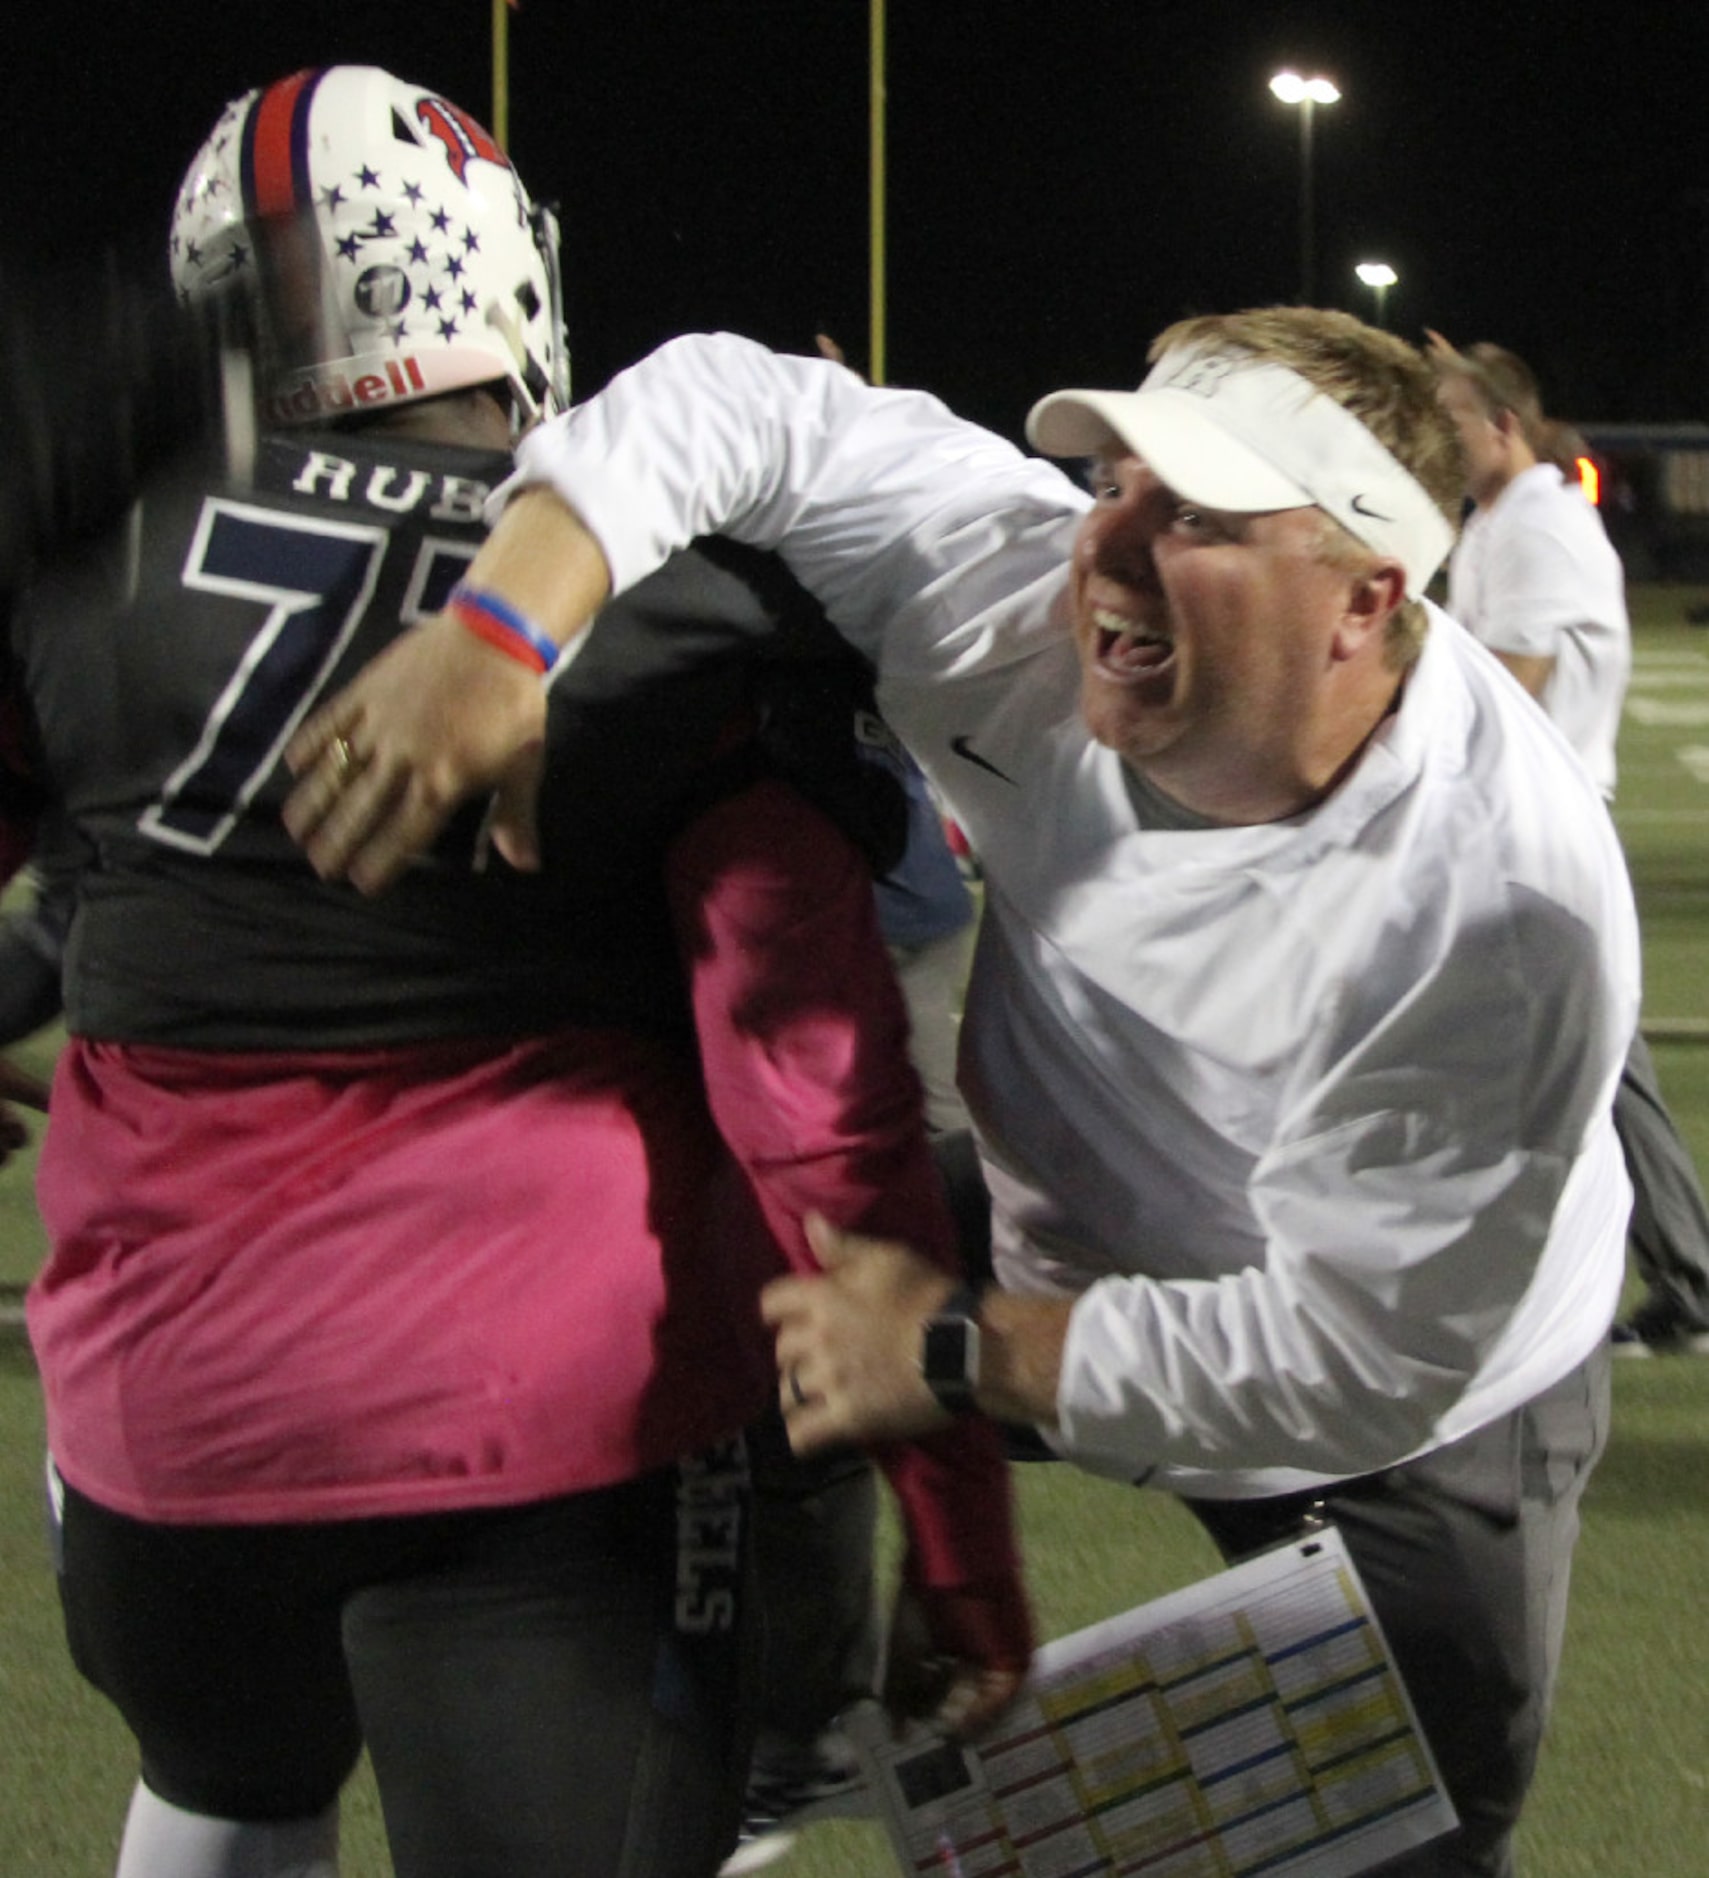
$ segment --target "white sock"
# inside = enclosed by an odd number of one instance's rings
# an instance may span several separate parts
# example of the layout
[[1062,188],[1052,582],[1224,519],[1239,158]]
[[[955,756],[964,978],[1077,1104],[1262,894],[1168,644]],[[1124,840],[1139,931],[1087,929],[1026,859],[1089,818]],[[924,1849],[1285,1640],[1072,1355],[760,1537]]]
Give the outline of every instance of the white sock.
[[318,1817],[280,1822],[243,1822],[191,1813],[162,1800],[139,1781],[134,1792],[114,1878],[338,1878],[338,1808],[336,1802]]

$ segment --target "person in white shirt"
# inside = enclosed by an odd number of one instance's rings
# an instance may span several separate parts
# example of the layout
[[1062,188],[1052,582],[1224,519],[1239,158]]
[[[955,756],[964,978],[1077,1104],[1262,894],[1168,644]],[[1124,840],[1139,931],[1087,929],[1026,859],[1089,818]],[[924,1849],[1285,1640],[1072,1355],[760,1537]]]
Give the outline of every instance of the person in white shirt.
[[1457,354],[1436,336],[1432,349],[1442,400],[1460,437],[1472,507],[1450,558],[1447,610],[1487,646],[1541,705],[1579,755],[1605,797],[1614,795],[1616,738],[1632,661],[1623,569],[1595,510],[1566,478],[1555,454],[1560,427],[1545,419],[1531,372],[1513,353],[1483,344]]
[[[1451,544],[1460,468],[1429,366],[1407,346],[1344,315],[1291,308],[1186,323],[1163,334],[1139,392],[1063,392],[1034,408],[1029,433],[1048,452],[1094,458],[1093,495],[920,394],[871,389],[829,363],[781,357],[728,336],[674,342],[520,451],[522,482],[475,565],[479,578],[560,641],[671,546],[711,527],[776,547],[880,668],[884,706],[983,859],[988,903],[964,1020],[962,1078],[992,1188],[999,1288],[958,1296],[904,1247],[816,1234],[828,1276],[781,1281],[766,1294],[792,1436],[802,1449],[933,1425],[954,1409],[1035,1425],[1070,1460],[1181,1493],[1230,1554],[1290,1535],[1316,1509],[1342,1527],[1400,1663],[1462,1823],[1392,1868],[1406,1874],[1506,1874],[1557,1666],[1580,1493],[1606,1433],[1607,1356],[1630,1194],[1609,1110],[1639,1001],[1637,929],[1622,856],[1597,791],[1545,721],[1470,639],[1420,597]],[[495,787],[500,850],[528,861],[527,755],[540,703],[433,620],[314,714],[286,753],[299,778],[286,819],[319,870],[380,891],[464,793]]]
[[[1458,351],[1438,334],[1430,336],[1442,401],[1460,437],[1471,509],[1449,563],[1448,610],[1513,673],[1563,733],[1607,799],[1615,793],[1615,740],[1632,663],[1623,568],[1596,511],[1562,470],[1570,460],[1570,439],[1545,414],[1535,375],[1514,352],[1483,342]],[[1628,1243],[1647,1295],[1616,1331],[1616,1354],[1709,1353],[1709,1208],[1690,1156],[1665,1105],[1650,1050],[1638,1032],[1615,1097],[1615,1122],[1635,1191]]]

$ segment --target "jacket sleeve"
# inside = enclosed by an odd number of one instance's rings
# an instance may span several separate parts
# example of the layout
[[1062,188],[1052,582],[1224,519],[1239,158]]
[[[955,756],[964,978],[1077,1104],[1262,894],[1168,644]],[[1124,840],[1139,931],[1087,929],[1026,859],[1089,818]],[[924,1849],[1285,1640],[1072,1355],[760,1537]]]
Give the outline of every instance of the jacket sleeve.
[[956,574],[958,606],[1060,574],[1064,559],[1064,530],[1090,501],[1061,471],[957,416],[924,392],[875,388],[830,362],[778,354],[731,334],[675,339],[617,378],[595,398],[530,433],[518,448],[518,477],[494,494],[497,508],[522,484],[548,483],[577,512],[605,553],[616,591],[623,591],[697,536],[719,534],[778,553],[844,634],[878,666],[893,623],[916,608],[933,617],[943,580]]
[[[811,1209],[845,1229],[904,1240],[949,1270],[956,1267],[953,1224],[924,1130],[920,1087],[907,1055],[907,1016],[877,929],[871,877],[848,841],[792,790],[769,778],[713,806],[676,839],[666,876],[690,984],[705,1079],[714,1115],[793,1268],[815,1270],[802,1222]],[[1031,1635],[1014,1533],[1007,1467],[993,1425],[970,1419],[923,1441],[890,1447],[876,1455],[896,1495],[908,1536],[906,1575],[943,1637],[947,1625],[986,1659],[1021,1666],[1030,1654]]]

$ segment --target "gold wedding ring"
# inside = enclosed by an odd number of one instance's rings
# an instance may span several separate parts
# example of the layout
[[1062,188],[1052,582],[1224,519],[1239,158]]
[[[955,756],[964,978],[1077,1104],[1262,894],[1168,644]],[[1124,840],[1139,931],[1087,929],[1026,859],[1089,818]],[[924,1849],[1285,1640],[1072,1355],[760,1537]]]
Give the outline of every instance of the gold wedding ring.
[[342,790],[359,766],[353,747],[345,737],[336,735],[330,746],[334,762],[334,786]]

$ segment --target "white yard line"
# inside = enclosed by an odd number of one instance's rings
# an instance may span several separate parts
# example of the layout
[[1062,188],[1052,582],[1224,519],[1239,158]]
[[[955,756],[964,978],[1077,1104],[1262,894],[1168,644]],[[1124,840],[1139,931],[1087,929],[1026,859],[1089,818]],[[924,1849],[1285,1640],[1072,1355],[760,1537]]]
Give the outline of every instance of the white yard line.
[[1676,1043],[1688,1042],[1699,1043],[1709,1042],[1709,1019],[1663,1015],[1644,1019],[1639,1027],[1644,1037],[1649,1042]]
[[1695,646],[1675,646],[1659,648],[1647,648],[1640,643],[1634,646],[1634,666],[1640,669],[1673,666],[1688,666],[1709,667],[1709,651]]
[[1709,695],[1688,701],[1667,700],[1629,693],[1625,702],[1624,712],[1628,719],[1647,728],[1701,728],[1709,726]]
[[[1696,827],[1709,826],[1709,800],[1698,803],[1694,801],[1682,805],[1663,807],[1642,807],[1630,802],[1617,802],[1614,809],[1614,819],[1619,826],[1670,827]],[[1623,771],[1623,780],[1628,780],[1637,770],[1638,765],[1629,765]],[[1709,774],[1698,773],[1698,780],[1709,782]],[[1705,762],[1709,764],[1709,750],[1703,753]],[[1675,752],[1683,759],[1683,753]]]

